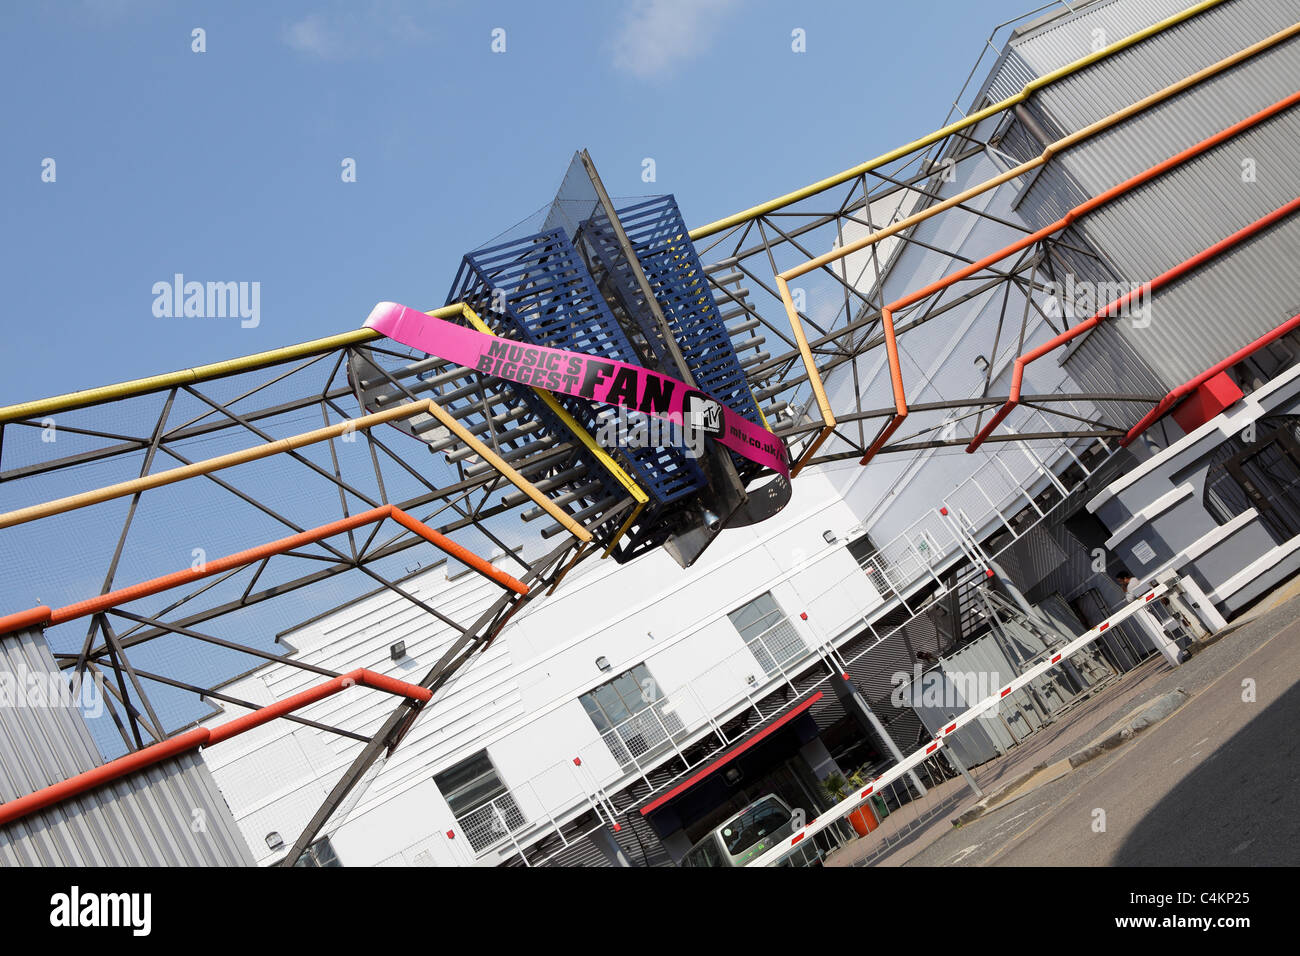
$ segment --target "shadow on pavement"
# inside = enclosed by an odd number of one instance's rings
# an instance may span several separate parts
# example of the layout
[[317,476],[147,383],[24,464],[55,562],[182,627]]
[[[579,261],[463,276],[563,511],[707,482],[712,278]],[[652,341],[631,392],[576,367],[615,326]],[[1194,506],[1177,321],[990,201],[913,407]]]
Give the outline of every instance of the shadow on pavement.
[[1300,684],[1294,685],[1205,760],[1137,824],[1112,860],[1112,866],[1202,866],[1219,864],[1246,866],[1295,865],[1300,862],[1300,741],[1296,732],[1300,715]]

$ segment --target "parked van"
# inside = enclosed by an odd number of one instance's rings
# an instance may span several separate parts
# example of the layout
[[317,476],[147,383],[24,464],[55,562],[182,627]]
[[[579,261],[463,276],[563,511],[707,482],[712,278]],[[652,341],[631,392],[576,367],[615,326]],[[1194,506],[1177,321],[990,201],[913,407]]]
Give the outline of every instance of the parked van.
[[782,798],[770,793],[739,812],[711,831],[688,851],[679,864],[684,867],[741,867],[792,834],[797,827],[795,814]]

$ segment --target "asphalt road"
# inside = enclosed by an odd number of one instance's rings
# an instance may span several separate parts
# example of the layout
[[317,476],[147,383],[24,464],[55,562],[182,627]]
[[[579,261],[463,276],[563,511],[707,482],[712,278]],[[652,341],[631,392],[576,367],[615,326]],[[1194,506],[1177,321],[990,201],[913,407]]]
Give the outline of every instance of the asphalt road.
[[[1131,742],[1027,796],[964,827],[950,831],[906,865],[1209,866],[1219,864],[1256,866],[1300,864],[1300,625],[1299,620],[1276,634],[1211,682],[1196,689],[1193,698],[1170,717]],[[1254,681],[1255,701],[1243,701],[1245,680]]]

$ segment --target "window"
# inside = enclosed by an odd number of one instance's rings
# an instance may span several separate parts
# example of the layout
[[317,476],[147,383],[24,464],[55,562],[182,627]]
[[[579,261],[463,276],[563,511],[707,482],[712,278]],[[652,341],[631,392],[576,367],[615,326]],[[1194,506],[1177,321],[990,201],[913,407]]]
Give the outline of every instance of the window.
[[672,749],[673,740],[685,733],[685,728],[643,663],[582,696],[580,702],[623,769],[629,771]]
[[804,655],[807,650],[806,645],[771,593],[767,592],[728,614],[729,618],[769,677],[779,674],[784,665]]
[[[863,569],[872,585],[881,597],[887,599],[891,591],[896,591],[894,584],[895,577],[891,577],[892,567],[879,552],[868,535],[865,534],[848,543],[847,548]],[[927,563],[930,558],[928,543],[923,538],[916,546],[917,552],[926,556]]]
[[765,837],[775,833],[790,822],[791,814],[779,801],[769,798],[746,810],[725,824],[720,831],[725,848],[732,857],[738,856]]
[[497,773],[485,749],[434,776],[434,781],[475,851],[482,852],[525,826],[527,822],[514,799]]
[[342,867],[342,864],[333,850],[329,838],[325,837],[316,841],[306,848],[302,854],[294,864],[295,867],[313,868],[336,867]]
[[[1231,369],[1231,375],[1239,385],[1244,393],[1248,394],[1261,387],[1273,378],[1295,364],[1300,353],[1300,336],[1294,331],[1275,340],[1241,361]],[[1285,315],[1293,315],[1296,311],[1290,310]]]
[[1245,442],[1239,434],[1227,439],[1212,453],[1192,468],[1198,468],[1209,462],[1205,477],[1203,505],[1218,524],[1222,525],[1253,507],[1275,543],[1281,544],[1300,534],[1300,417],[1287,415],[1262,417],[1256,424],[1256,434],[1251,442]]
[[725,865],[721,852],[718,847],[716,834],[711,832],[705,839],[691,849],[682,860],[681,867],[720,867]]

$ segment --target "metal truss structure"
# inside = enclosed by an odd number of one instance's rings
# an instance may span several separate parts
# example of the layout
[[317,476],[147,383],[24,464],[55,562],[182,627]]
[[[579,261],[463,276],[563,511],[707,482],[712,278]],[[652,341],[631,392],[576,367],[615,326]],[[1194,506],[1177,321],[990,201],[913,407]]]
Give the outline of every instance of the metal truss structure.
[[[810,464],[857,458],[865,465],[879,453],[1012,441],[1068,437],[1129,438],[1132,421],[1164,397],[1126,392],[1019,395],[1024,364],[1071,341],[1130,304],[1295,211],[1289,205],[1163,276],[1143,277],[1140,289],[1100,306],[1092,316],[1075,316],[1062,295],[1067,275],[1108,275],[1108,267],[1072,227],[1088,214],[1297,104],[1290,96],[1076,206],[1056,221],[1036,229],[993,213],[976,201],[1006,184],[1036,175],[1053,157],[1299,34],[1299,23],[1222,59],[1079,130],[1050,139],[1032,105],[1032,93],[1169,25],[1166,21],[1026,85],[1019,94],[985,106],[921,139],[808,188],[691,232],[709,266],[715,295],[762,328],[774,346],[745,367],[758,399],[773,402],[764,412],[792,447],[793,473]],[[905,379],[925,377],[917,361],[904,370],[900,339],[976,301],[997,302],[997,319],[984,358],[984,383],[978,395],[909,404]],[[974,259],[934,242],[935,224],[955,218],[965,227],[981,221],[1006,237],[1003,247]],[[896,293],[889,284],[890,267],[909,247],[933,254],[952,271],[926,286]],[[964,165],[982,159],[1000,171],[978,185],[947,196],[942,189]],[[1041,431],[993,431],[1018,404],[1037,413]],[[875,353],[882,354],[891,378],[888,394],[873,391],[861,372]],[[995,395],[998,355],[1012,346],[1016,372],[1009,394]],[[1040,318],[1054,335],[1042,350],[1025,351],[1030,318]],[[824,381],[852,379],[831,401]],[[894,437],[909,415],[917,419],[913,431]],[[922,348],[944,335],[931,327]]]
[[[0,553],[12,571],[10,592],[37,603],[60,665],[78,679],[102,679],[124,752],[143,752],[207,716],[194,698],[253,710],[261,705],[226,693],[227,680],[270,661],[332,679],[343,676],[286,653],[282,637],[300,623],[381,589],[397,595],[445,636],[440,657],[418,683],[435,698],[529,601],[554,590],[578,562],[602,554],[623,562],[662,546],[688,566],[726,525],[760,520],[784,504],[780,485],[719,447],[697,463],[671,449],[613,450],[594,438],[610,412],[414,352],[363,329],[283,349],[119,385],[0,408]],[[687,233],[670,196],[614,207],[584,153],[536,229],[466,255],[445,306],[429,313],[511,339],[624,358],[703,388],[786,441],[795,476],[809,465],[983,442],[1125,437],[1143,413],[1166,397],[1125,391],[1034,394],[1000,390],[998,366],[1023,352],[1031,321],[1045,323],[1055,343],[1073,334],[1066,302],[1049,305],[1067,275],[1105,270],[1071,226],[1086,209],[1034,230],[976,200],[999,185],[1034,174],[1057,153],[1300,31],[1300,24],[1082,130],[1054,137],[1043,131],[1030,96],[1037,90],[1220,2],[1209,0],[1064,68],[917,141],[812,186]],[[996,318],[979,393],[909,400],[906,385],[920,369],[907,343],[944,337],[962,305],[995,302]],[[285,716],[361,746],[284,860],[290,866],[407,734],[426,703],[406,696],[379,726],[362,731]],[[485,610],[468,615],[427,602],[413,582],[442,562],[449,578],[477,574],[490,594]],[[890,266],[909,249],[936,255],[948,275],[924,289],[894,289]],[[996,252],[970,257],[945,240],[976,220],[1006,240]],[[1002,170],[983,185],[947,196],[953,173],[979,160]],[[1035,417],[1031,427],[992,432],[1016,403]],[[1013,125],[1041,132],[1037,156],[1008,133]]]
[[[218,378],[199,371],[189,383],[78,410],[65,401],[36,418],[9,419],[5,427],[5,458],[32,458],[42,434],[58,436],[43,447],[92,446],[3,469],[0,480],[12,487],[47,487],[64,475],[137,472],[138,478],[83,496],[6,514],[6,548],[44,550],[54,541],[104,560],[100,596],[54,609],[45,619],[51,627],[86,620],[78,639],[52,637],[57,658],[76,680],[102,677],[108,708],[128,753],[161,742],[176,733],[165,718],[195,712],[177,707],[174,695],[162,706],[153,702],[167,688],[253,710],[260,705],[225,694],[220,685],[250,665],[277,662],[330,678],[341,676],[274,647],[280,626],[378,588],[398,594],[448,633],[447,647],[420,684],[435,692],[466,663],[487,647],[523,605],[554,587],[583,555],[592,534],[579,524],[558,543],[525,558],[503,518],[521,511],[511,480],[537,494],[517,470],[497,459],[485,445],[478,469],[463,460],[433,468],[414,464],[409,438],[379,430],[384,421],[354,413],[358,399],[346,379],[347,362],[360,356],[356,345],[332,346],[258,360],[256,369]],[[499,593],[485,611],[465,620],[426,602],[404,585],[439,560],[481,575]],[[183,488],[182,516],[200,509],[216,516],[228,531],[196,528],[193,539],[205,556],[181,571],[147,577],[164,558],[167,529],[158,524]],[[408,699],[376,731],[367,734],[290,715],[286,718],[362,743],[365,761],[396,746],[423,705]],[[290,492],[307,484],[336,503],[339,518],[319,525],[323,498]],[[496,567],[451,539],[468,537],[499,553]],[[194,448],[239,445],[239,450],[196,463]],[[176,649],[177,639],[210,648],[200,664]],[[317,416],[325,427],[286,436],[296,421]],[[288,533],[269,541],[244,538],[254,531]],[[231,554],[206,557],[220,547]]]

